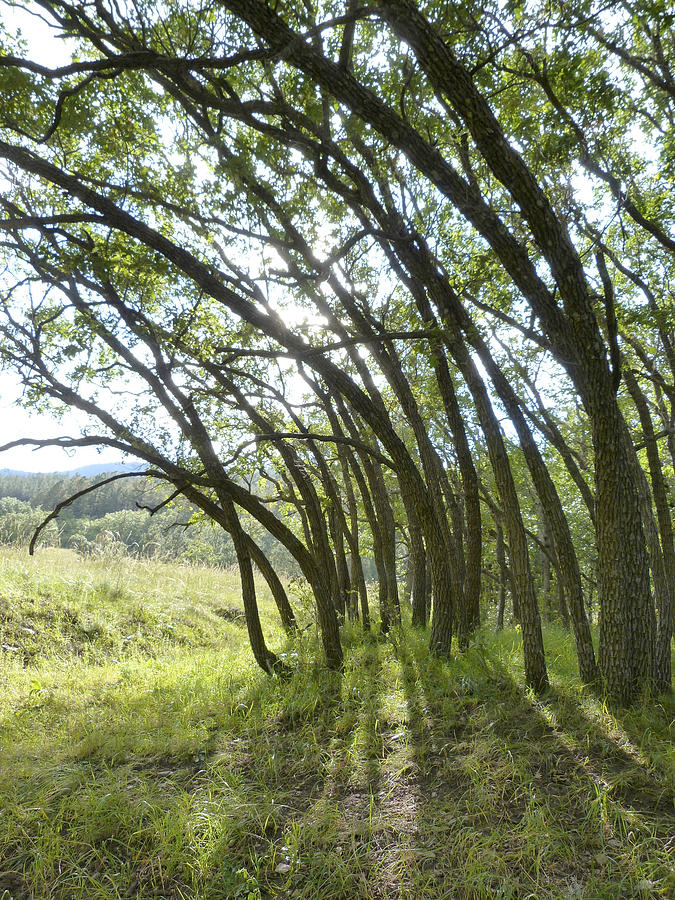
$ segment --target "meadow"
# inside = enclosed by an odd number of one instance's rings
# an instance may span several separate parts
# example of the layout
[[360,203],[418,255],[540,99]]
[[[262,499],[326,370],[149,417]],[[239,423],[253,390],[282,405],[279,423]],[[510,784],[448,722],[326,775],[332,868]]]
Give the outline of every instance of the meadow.
[[118,557],[83,560],[70,550],[43,549],[35,557],[5,548],[0,555],[0,892],[1,900],[112,900],[129,897],[181,900],[394,900],[545,898],[584,900],[675,897],[675,738],[671,697],[619,712],[579,686],[571,638],[556,626],[545,627],[553,688],[537,698],[524,686],[518,630],[484,627],[467,653],[443,662],[428,656],[427,635],[406,625],[385,639],[364,636],[352,625],[344,627],[345,669],[341,675],[323,669],[307,595],[299,584],[290,589],[303,631],[291,640],[281,630],[273,601],[260,584],[261,619],[269,643],[294,669],[289,678],[268,678],[255,666],[249,649],[235,572],[139,561]]

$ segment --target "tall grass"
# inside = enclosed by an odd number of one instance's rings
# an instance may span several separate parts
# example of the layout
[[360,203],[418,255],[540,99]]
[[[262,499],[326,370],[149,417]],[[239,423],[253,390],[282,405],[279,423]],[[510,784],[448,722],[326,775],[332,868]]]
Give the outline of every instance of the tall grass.
[[241,620],[238,581],[232,572],[116,560],[83,562],[67,551],[43,551],[34,561],[11,551],[0,560],[0,730],[0,898],[180,898],[192,900],[291,898],[338,900],[394,898],[670,898],[675,892],[675,762],[672,705],[664,701],[619,715],[582,690],[575,675],[570,637],[551,626],[546,633],[553,688],[545,698],[536,698],[522,685],[518,634],[482,634],[466,654],[449,661],[434,660],[426,650],[426,635],[405,627],[386,641],[364,640],[356,628],[345,628],[346,665],[341,676],[324,670],[311,628],[289,643],[278,625],[275,607],[261,586],[261,615],[270,644],[296,665],[290,679],[266,678],[253,664]]

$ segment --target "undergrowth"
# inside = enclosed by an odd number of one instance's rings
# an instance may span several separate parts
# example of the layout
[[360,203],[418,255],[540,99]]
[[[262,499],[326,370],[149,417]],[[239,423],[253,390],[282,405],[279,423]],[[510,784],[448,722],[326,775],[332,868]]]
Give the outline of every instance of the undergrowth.
[[672,701],[665,699],[618,714],[581,688],[574,673],[574,650],[569,636],[551,625],[545,632],[553,688],[539,699],[523,686],[518,634],[482,632],[467,653],[443,662],[428,656],[425,633],[406,627],[384,641],[344,628],[346,667],[340,676],[322,667],[316,636],[311,627],[290,643],[279,629],[274,605],[261,588],[261,614],[269,644],[296,667],[290,679],[267,678],[255,668],[248,650],[236,578],[229,572],[119,561],[119,567],[79,560],[67,551],[44,551],[34,560],[6,552],[0,562],[0,731],[0,897],[81,900],[133,897],[179,900],[259,900],[276,897],[303,900],[517,898],[671,898],[675,893],[675,760]]

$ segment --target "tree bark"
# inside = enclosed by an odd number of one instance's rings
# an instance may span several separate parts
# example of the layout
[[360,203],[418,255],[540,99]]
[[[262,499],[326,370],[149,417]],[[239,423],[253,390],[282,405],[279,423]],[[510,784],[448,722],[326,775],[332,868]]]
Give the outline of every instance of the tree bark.
[[260,571],[269,587],[278,610],[282,624],[287,633],[294,633],[297,629],[297,623],[285,589],[276,571],[260,547],[250,536],[246,535],[250,554],[253,561]]
[[[657,605],[659,616],[657,627],[654,661],[654,685],[656,692],[672,691],[671,655],[670,648],[672,635],[673,609],[675,605],[675,550],[672,525],[665,481],[660,461],[651,417],[646,399],[632,371],[624,364],[624,379],[638,412],[644,438],[653,495],[660,535],[660,546],[657,534],[650,539],[652,568],[656,590],[658,578],[654,566],[663,567],[661,590],[655,591],[661,600]],[[645,514],[652,518],[651,501],[647,492]],[[648,519],[647,530],[650,531]]]

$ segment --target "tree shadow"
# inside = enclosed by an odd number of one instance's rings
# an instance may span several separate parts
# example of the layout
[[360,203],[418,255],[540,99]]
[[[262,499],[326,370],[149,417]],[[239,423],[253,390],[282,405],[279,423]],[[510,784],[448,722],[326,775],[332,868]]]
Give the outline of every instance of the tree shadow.
[[[433,848],[432,864],[426,857],[424,873],[413,873],[418,880],[432,878],[437,897],[573,896],[617,898],[627,896],[670,896],[675,879],[666,859],[673,848],[675,829],[672,796],[672,774],[659,773],[645,756],[636,753],[588,713],[579,696],[556,687],[540,699],[531,694],[496,655],[476,646],[465,657],[444,663],[431,661],[421,643],[397,647],[420,780],[419,845]],[[442,817],[450,827],[438,827]]]
[[[27,728],[37,729],[59,716],[74,738],[65,750],[62,734],[46,732],[17,777],[13,811],[19,820],[36,800],[40,806],[0,849],[0,897],[5,889],[14,900],[38,896],[75,897],[75,884],[86,885],[83,896],[107,896],[98,881],[115,871],[115,896],[205,898],[275,895],[292,878],[311,897],[318,877],[332,897],[369,897],[367,884],[373,878],[383,745],[380,726],[381,646],[371,640],[353,646],[342,676],[306,659],[287,680],[243,673],[224,682],[205,678],[190,687],[188,676],[125,696],[123,712],[111,717],[103,707],[114,703],[114,692],[80,714],[75,725],[64,707],[57,714],[48,703],[35,701],[25,712]],[[326,854],[329,844],[341,846],[341,853]],[[27,831],[39,836],[25,842]],[[180,713],[178,728],[170,723]]]
[[[639,883],[652,885],[648,896],[667,897],[674,884],[666,868],[664,850],[675,833],[668,757],[650,755],[647,737],[636,743],[640,720],[627,714],[613,725],[564,682],[539,699],[522,686],[497,651],[475,646],[460,658],[443,661],[430,657],[422,633],[393,632],[388,643],[347,636],[344,673],[330,673],[307,654],[287,681],[243,672],[219,679],[217,672],[193,669],[125,696],[123,713],[110,714],[118,696],[114,690],[78,713],[77,723],[36,696],[22,726],[33,733],[45,727],[23,768],[3,777],[3,792],[10,801],[7,812],[22,824],[0,844],[0,884],[15,900],[44,896],[57,898],[125,896],[199,900],[286,896],[340,900],[561,897],[616,898],[639,896]],[[55,721],[72,734],[67,753]]]

